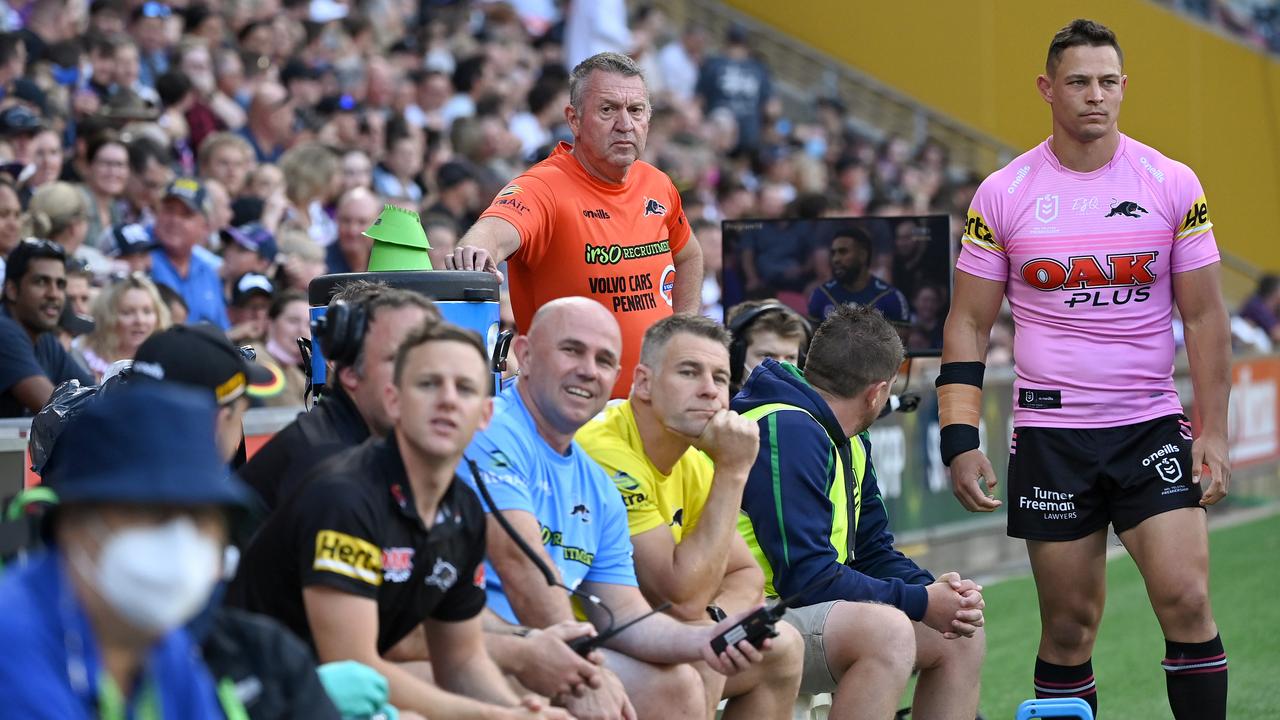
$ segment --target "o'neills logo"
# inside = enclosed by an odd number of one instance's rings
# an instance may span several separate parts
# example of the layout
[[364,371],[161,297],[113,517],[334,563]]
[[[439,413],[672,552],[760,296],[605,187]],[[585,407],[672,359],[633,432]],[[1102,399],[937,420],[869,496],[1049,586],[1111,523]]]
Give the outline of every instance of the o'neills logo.
[[1025,165],[1019,169],[1014,179],[1007,189],[1007,194],[1013,194],[1022,181],[1029,173],[1031,166]]
[[1139,160],[1141,164],[1152,176],[1159,183],[1163,184],[1165,177],[1165,173],[1154,166],[1144,157],[1140,157]]
[[1157,461],[1164,456],[1179,452],[1179,447],[1169,442],[1149,455],[1142,461],[1142,465],[1146,467]]

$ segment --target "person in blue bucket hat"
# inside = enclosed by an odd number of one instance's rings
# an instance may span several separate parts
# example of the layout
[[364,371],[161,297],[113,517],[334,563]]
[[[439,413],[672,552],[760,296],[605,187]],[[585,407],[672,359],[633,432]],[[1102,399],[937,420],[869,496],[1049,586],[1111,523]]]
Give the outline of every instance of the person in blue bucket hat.
[[211,677],[182,626],[204,607],[220,575],[229,511],[245,506],[250,490],[230,474],[215,442],[215,403],[210,394],[170,383],[140,383],[105,395],[69,421],[45,470],[44,481],[59,497],[59,506],[45,518],[50,548],[0,579],[0,647],[12,649],[0,655],[0,690],[6,716],[29,718],[180,718],[196,720],[223,717]]

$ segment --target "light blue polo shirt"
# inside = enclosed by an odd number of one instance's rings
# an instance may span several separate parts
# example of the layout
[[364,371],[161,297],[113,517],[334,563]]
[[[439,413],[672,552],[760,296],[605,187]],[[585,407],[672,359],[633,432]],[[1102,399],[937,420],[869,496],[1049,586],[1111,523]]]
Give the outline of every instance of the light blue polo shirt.
[[[477,435],[464,454],[478,465],[486,485],[499,511],[527,511],[538,519],[546,552],[557,565],[565,585],[575,589],[581,581],[637,586],[625,506],[606,473],[573,441],[563,456],[550,447],[539,435],[533,419],[518,390],[518,382],[508,386],[496,398],[491,427]],[[486,560],[487,606],[508,622],[518,623],[495,568]],[[458,474],[474,487],[474,481],[465,469]],[[492,510],[482,499],[486,511]]]
[[152,265],[151,276],[153,281],[167,285],[176,291],[187,304],[189,313],[187,323],[210,322],[225,331],[231,326],[227,316],[222,282],[218,275],[217,270],[196,255],[192,256],[187,277],[183,279],[162,249],[152,250]]

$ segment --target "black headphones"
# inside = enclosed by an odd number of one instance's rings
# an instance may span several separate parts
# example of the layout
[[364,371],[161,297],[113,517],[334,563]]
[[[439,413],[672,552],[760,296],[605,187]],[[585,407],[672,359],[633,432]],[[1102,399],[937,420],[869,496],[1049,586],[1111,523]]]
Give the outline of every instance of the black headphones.
[[799,319],[806,333],[798,353],[797,366],[803,370],[808,347],[812,338],[812,327],[808,320],[790,308],[778,302],[768,302],[752,309],[742,312],[729,323],[728,328],[731,334],[730,355],[731,377],[731,387],[739,388],[744,380],[744,372],[748,343],[748,331],[751,325],[763,315],[775,311],[788,313]]
[[324,315],[312,321],[311,328],[313,337],[317,339],[325,359],[334,363],[336,367],[353,366],[361,351],[368,324],[367,309],[364,303],[350,303],[343,301],[338,301],[331,304]]

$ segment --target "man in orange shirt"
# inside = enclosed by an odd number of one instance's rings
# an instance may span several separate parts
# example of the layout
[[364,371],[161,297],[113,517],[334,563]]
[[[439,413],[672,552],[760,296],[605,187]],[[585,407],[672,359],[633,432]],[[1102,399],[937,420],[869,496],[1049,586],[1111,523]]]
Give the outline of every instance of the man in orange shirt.
[[561,143],[547,159],[533,166],[502,189],[445,263],[447,269],[497,271],[497,263],[508,261],[510,293],[517,329],[526,333],[535,310],[552,299],[582,295],[600,302],[615,315],[624,337],[618,379],[611,392],[614,398],[627,398],[643,335],[651,324],[676,312],[698,313],[703,271],[701,251],[685,217],[677,190],[665,173],[639,159],[645,147],[651,111],[647,88],[639,67],[628,57],[613,53],[600,53],[580,63],[570,75],[570,103],[564,111],[574,137],[574,144]]

